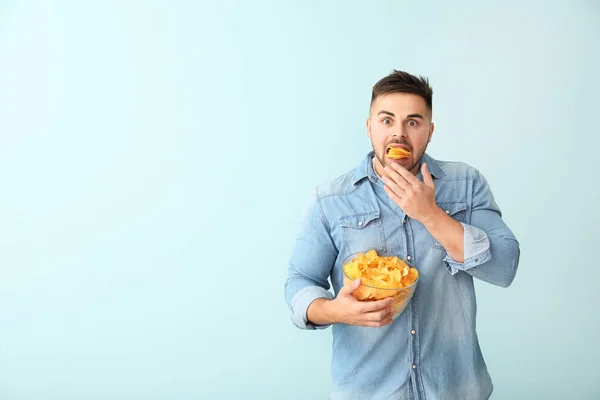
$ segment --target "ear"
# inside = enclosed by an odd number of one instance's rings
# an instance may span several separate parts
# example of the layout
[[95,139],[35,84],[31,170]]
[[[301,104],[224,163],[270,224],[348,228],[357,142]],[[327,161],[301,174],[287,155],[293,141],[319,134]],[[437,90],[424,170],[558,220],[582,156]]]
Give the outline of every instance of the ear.
[[366,120],[366,125],[367,135],[371,140],[371,120],[369,116]]
[[430,125],[430,130],[428,140],[427,144],[428,143],[430,143],[432,135],[433,135],[434,129],[435,127],[433,121]]

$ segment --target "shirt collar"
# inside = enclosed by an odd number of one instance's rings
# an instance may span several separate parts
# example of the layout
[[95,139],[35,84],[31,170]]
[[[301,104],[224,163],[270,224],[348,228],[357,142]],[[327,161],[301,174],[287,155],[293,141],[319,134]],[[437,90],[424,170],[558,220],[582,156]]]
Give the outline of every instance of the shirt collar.
[[434,178],[440,178],[446,175],[446,174],[440,166],[437,160],[436,160],[430,156],[426,153],[425,153],[423,158],[422,161],[423,162],[427,163],[427,166],[429,171]]

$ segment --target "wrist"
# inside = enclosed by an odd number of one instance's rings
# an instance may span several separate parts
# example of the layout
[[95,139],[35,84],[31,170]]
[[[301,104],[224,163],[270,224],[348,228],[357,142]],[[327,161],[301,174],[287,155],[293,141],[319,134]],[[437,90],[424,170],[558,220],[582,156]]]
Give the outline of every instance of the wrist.
[[322,306],[323,315],[326,320],[331,324],[336,323],[337,321],[337,315],[335,309],[335,304],[333,300],[326,299],[323,303]]
[[423,219],[422,223],[428,231],[435,230],[439,226],[440,222],[444,220],[447,216],[446,214],[439,206],[435,205],[433,211],[427,217]]
[[331,304],[333,300],[321,297],[314,300],[309,306],[307,312],[307,319],[311,322],[317,325],[326,325],[331,324],[336,322],[335,317],[335,311]]

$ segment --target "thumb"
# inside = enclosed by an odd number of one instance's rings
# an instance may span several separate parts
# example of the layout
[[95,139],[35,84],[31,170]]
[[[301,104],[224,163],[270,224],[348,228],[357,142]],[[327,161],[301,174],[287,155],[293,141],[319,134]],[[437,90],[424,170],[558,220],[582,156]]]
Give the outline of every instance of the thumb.
[[351,294],[361,286],[362,282],[361,278],[358,278],[348,283],[345,287],[347,294]]
[[433,179],[428,169],[427,163],[423,163],[422,167],[422,171],[423,181],[425,185],[434,188],[435,186],[433,182]]

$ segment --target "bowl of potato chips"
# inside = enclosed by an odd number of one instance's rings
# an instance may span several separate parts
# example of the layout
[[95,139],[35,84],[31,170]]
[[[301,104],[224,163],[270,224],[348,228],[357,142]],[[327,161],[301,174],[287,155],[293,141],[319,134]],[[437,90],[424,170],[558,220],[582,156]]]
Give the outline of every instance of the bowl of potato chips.
[[380,255],[373,249],[366,252],[355,253],[345,258],[342,264],[343,276],[344,286],[358,278],[362,280],[360,287],[353,292],[354,297],[360,301],[374,301],[391,297],[395,299],[392,305],[394,311],[392,317],[394,319],[403,312],[413,295],[419,278],[419,274],[416,268],[406,261],[396,256],[384,254]]

